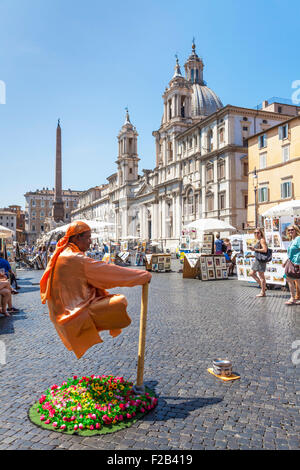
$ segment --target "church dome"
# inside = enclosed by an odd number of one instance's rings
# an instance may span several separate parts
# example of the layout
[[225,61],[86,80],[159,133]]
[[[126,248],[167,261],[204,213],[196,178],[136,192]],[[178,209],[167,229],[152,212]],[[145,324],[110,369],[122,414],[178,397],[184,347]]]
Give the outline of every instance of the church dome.
[[197,83],[193,83],[192,86],[193,92],[191,98],[191,111],[192,117],[207,116],[215,112],[224,106],[223,105],[220,99],[215,92],[205,85]]

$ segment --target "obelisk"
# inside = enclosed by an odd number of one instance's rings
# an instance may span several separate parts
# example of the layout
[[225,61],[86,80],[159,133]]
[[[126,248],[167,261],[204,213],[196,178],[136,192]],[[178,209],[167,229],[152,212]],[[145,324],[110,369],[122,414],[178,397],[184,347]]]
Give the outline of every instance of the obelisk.
[[58,122],[56,133],[56,154],[55,177],[55,194],[53,206],[53,217],[55,222],[59,222],[64,220],[64,203],[62,197],[62,165],[61,138],[61,134],[60,119]]

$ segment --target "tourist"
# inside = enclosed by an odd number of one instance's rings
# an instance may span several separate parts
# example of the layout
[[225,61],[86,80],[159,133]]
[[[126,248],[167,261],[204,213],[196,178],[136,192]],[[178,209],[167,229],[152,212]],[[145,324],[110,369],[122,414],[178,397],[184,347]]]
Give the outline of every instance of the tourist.
[[223,245],[223,241],[224,240],[220,239],[220,233],[218,233],[216,234],[215,247],[215,254],[218,255],[223,254],[223,248],[222,250]]
[[230,240],[231,239],[225,238],[224,241],[224,246],[223,248],[224,252],[232,251],[232,246]]
[[132,287],[136,285],[142,285],[150,282],[151,274],[144,270],[136,270],[105,263],[89,258],[85,254],[91,243],[91,229],[85,222],[75,221],[69,225],[65,236],[57,244],[56,250],[48,264],[40,282],[40,287],[42,303],[48,302],[50,317],[62,341],[67,349],[74,351],[78,359],[93,345],[102,342],[99,332],[103,330],[109,330],[112,337],[118,336],[122,332],[122,328],[129,326],[131,320],[126,311],[127,301],[124,295],[111,295],[105,290],[117,287]]
[[296,284],[299,292],[300,288],[300,230],[296,225],[292,225],[287,228],[287,232],[288,238],[292,241],[287,250],[288,256],[287,260],[283,264],[285,271],[286,278],[289,286],[291,296],[289,300],[285,304],[287,305],[300,304],[300,300],[296,300]]
[[256,297],[266,297],[266,284],[265,275],[267,260],[265,259],[268,251],[268,249],[263,230],[260,228],[255,228],[254,235],[257,242],[254,246],[250,245],[249,249],[255,252],[255,260],[253,264],[250,272],[250,276],[260,285],[261,291]]
[[229,250],[228,251],[224,253],[224,254],[226,261],[227,270],[228,276],[233,276],[234,272],[235,262],[235,257],[232,256],[232,252],[233,251]]
[[10,285],[15,284],[15,289],[11,289],[14,294],[16,294],[18,293],[16,289],[20,289],[20,288],[17,284],[16,276],[15,275],[12,270],[10,263],[4,258],[4,253],[2,252],[0,252],[0,270],[3,270],[6,277],[6,278],[10,280]]
[[1,272],[0,273],[0,292],[1,302],[0,313],[9,318],[11,313],[17,313],[20,311],[19,310],[12,306],[12,299],[11,295],[13,290],[10,285],[10,283],[6,276],[6,275]]

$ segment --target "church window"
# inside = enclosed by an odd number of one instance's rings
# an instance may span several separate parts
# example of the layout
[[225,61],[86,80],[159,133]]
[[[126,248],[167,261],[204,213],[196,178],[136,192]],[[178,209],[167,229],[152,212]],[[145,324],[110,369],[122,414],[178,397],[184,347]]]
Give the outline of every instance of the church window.
[[190,189],[187,195],[187,203],[188,215],[189,215],[193,214],[194,210],[194,194],[192,189]]
[[224,210],[225,208],[225,193],[220,193],[219,196],[219,208],[220,210]]
[[194,81],[194,69],[192,69],[191,72],[191,80],[193,84]]
[[213,180],[213,166],[214,165],[210,164],[208,166],[207,164],[206,171],[206,178],[207,182],[212,182]]
[[129,168],[129,173],[132,174],[132,168]]
[[199,72],[197,68],[196,73],[196,81],[198,84],[199,80]]
[[214,197],[212,193],[209,193],[207,196],[207,211],[213,211],[214,207]]
[[222,179],[225,178],[225,160],[221,159],[218,163],[218,179]]
[[224,128],[222,127],[219,132],[220,142],[221,143],[225,142],[224,141]]
[[181,117],[185,117],[185,98],[183,97],[181,97]]

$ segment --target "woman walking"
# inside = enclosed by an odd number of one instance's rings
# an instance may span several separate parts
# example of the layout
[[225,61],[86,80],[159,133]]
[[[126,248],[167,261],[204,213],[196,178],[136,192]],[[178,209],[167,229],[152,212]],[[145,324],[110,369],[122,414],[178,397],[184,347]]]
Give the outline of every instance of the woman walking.
[[296,300],[296,283],[299,291],[300,287],[300,230],[296,225],[292,225],[287,228],[287,233],[291,243],[287,250],[288,254],[288,258],[283,265],[285,269],[285,273],[289,287],[291,296],[289,300],[285,304],[287,305],[300,304],[300,300]]
[[254,235],[257,242],[254,246],[248,247],[255,252],[255,260],[253,264],[250,272],[250,276],[260,285],[261,291],[256,297],[266,297],[266,284],[265,275],[267,260],[263,261],[261,254],[266,255],[268,251],[268,249],[265,238],[263,230],[260,228],[255,228]]

